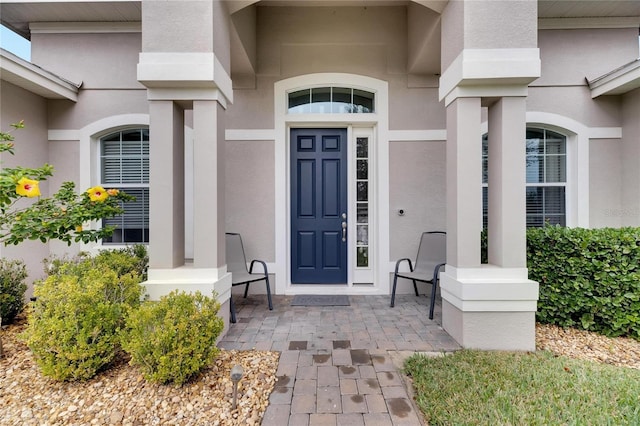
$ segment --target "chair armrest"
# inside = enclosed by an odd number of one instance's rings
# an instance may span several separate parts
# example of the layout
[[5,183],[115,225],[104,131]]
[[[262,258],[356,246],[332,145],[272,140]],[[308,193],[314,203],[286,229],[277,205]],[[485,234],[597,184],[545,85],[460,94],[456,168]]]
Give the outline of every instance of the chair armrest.
[[263,272],[265,275],[269,273],[268,272],[267,267],[265,262],[261,260],[252,260],[250,266],[249,273],[253,273],[253,268],[255,263],[259,263],[261,264],[263,268]]
[[394,275],[395,274],[398,274],[400,264],[405,261],[408,262],[409,266],[411,272],[413,272],[413,266],[411,260],[408,258],[402,258],[396,262]]

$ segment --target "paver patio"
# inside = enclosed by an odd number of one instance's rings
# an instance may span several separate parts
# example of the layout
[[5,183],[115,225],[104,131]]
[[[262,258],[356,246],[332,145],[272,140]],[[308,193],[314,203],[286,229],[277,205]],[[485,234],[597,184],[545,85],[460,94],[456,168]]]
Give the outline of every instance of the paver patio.
[[411,400],[397,366],[397,360],[411,352],[440,352],[460,349],[459,345],[442,329],[440,303],[436,304],[435,320],[428,320],[428,298],[424,296],[398,295],[394,309],[389,307],[390,296],[350,296],[350,306],[290,306],[292,296],[274,296],[274,311],[267,310],[266,296],[254,295],[246,299],[235,297],[238,322],[231,325],[227,334],[219,343],[220,348],[245,350],[252,349],[281,351],[277,373],[278,379],[262,422],[262,426],[363,425],[421,425],[421,421]]

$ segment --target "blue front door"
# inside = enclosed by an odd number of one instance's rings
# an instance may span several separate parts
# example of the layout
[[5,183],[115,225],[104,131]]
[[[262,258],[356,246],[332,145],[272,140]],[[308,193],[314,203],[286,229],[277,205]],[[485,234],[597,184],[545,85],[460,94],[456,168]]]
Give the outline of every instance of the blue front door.
[[291,151],[291,280],[294,284],[314,283],[319,284],[347,284],[347,133],[346,129],[292,129],[290,141]]

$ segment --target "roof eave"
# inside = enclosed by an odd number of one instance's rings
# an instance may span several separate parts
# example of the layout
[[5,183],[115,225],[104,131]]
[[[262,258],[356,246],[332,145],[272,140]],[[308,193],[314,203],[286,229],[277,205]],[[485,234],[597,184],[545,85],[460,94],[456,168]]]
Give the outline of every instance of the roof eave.
[[639,58],[602,76],[588,82],[591,92],[591,97],[594,98],[605,95],[619,95],[624,94],[640,87],[640,58]]
[[0,49],[0,75],[1,79],[47,99],[66,99],[77,103],[80,84],[72,83],[29,62],[24,60],[13,54],[3,49]]

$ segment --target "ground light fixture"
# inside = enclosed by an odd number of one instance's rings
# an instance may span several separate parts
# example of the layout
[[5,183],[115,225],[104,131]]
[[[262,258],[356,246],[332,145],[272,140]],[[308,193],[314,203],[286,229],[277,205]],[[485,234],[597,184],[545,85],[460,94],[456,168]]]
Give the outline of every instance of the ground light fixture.
[[233,397],[232,410],[235,410],[237,405],[237,393],[238,383],[243,376],[244,371],[241,365],[236,365],[231,369],[230,376],[233,383]]

